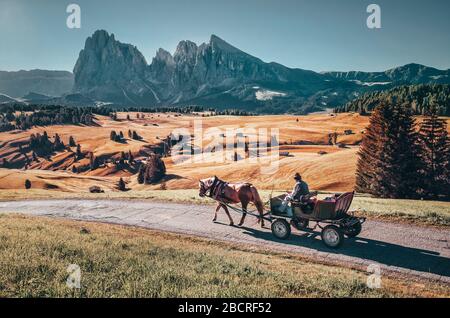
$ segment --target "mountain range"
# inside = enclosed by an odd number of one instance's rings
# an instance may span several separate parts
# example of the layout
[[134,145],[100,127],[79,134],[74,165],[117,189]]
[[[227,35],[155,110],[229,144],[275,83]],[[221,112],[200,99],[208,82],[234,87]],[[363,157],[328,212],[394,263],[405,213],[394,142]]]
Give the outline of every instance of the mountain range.
[[124,106],[189,105],[203,105],[218,108],[235,108],[264,113],[282,113],[289,112],[304,113],[337,107],[369,91],[382,90],[401,85],[426,84],[438,83],[443,84],[450,84],[450,70],[440,70],[417,64],[410,64],[382,72],[318,72],[288,67],[273,62],[267,63],[238,49],[215,35],[211,36],[209,42],[199,45],[190,41],[180,41],[173,55],[164,49],[159,49],[149,65],[143,55],[135,46],[117,41],[114,35],[100,29],[87,39],[73,69],[73,73],[41,70],[13,72],[0,72],[0,92],[10,97],[23,97],[18,101],[33,102],[38,95],[40,103],[59,103],[72,105],[99,104],[107,104]]

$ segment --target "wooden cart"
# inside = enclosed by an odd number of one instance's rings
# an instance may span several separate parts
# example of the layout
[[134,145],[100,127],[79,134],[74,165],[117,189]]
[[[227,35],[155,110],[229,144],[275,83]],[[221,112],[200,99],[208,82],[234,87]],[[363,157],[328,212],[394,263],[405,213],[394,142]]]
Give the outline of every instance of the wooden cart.
[[343,244],[344,236],[351,237],[356,237],[362,231],[362,225],[366,219],[362,217],[358,217],[348,213],[351,204],[354,196],[354,191],[341,194],[337,194],[322,200],[317,200],[312,209],[310,205],[301,202],[291,201],[287,206],[282,204],[287,194],[281,195],[270,199],[270,216],[272,220],[271,230],[274,236],[280,239],[287,239],[291,233],[291,225],[298,230],[307,230],[310,222],[316,222],[314,229],[321,228],[321,237],[324,244],[331,248],[337,248]]

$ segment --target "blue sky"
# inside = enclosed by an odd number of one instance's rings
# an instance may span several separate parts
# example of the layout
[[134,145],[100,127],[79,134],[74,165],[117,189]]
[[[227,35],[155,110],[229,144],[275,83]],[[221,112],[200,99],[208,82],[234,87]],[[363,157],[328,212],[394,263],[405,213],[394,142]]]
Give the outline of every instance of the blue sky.
[[[13,70],[38,68],[45,69],[72,70],[85,39],[97,29],[105,29],[122,42],[135,44],[149,63],[159,46],[173,52],[179,40],[189,39],[197,43],[207,42],[211,34],[215,34],[237,47],[268,62],[273,61],[289,66],[318,71],[345,70],[379,71],[413,62],[444,69],[450,68],[450,1],[446,0],[308,0],[122,0],[0,0],[0,70]],[[371,2],[381,6],[382,29],[371,30],[366,27],[366,8]],[[81,29],[67,29],[66,24],[66,6],[72,2],[81,6]]]

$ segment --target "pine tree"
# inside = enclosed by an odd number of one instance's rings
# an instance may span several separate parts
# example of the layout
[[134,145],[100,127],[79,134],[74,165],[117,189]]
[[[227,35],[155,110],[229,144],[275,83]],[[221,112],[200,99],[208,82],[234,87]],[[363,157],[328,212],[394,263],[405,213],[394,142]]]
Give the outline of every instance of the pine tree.
[[136,131],[133,131],[132,135],[132,139],[136,140],[140,140],[141,138]]
[[119,160],[119,165],[124,165],[125,163],[126,158],[127,160],[125,152],[123,151],[122,150]]
[[82,152],[81,151],[81,146],[79,143],[77,146],[76,153],[76,157],[77,159],[81,159],[83,156]]
[[75,147],[77,146],[75,141],[72,135],[71,137],[70,135],[69,140],[69,146],[71,147]]
[[145,174],[146,166],[142,164],[141,164],[139,168],[137,179],[138,183],[140,184],[144,184],[145,180]]
[[386,134],[388,141],[384,144],[380,169],[380,183],[383,185],[382,190],[383,196],[394,198],[417,198],[420,186],[421,180],[419,173],[420,166],[418,140],[418,135],[416,131],[416,125],[412,110],[408,104],[400,104],[393,102],[393,120],[388,122]]
[[[165,176],[166,172],[166,168],[164,163],[159,155],[155,154],[151,154],[149,157],[144,169],[144,183],[150,184],[155,183],[159,181]],[[139,175],[138,177],[138,182],[139,180]]]
[[126,191],[126,185],[123,179],[121,177],[118,182],[118,186],[117,186],[120,191]]
[[368,126],[362,140],[358,154],[359,156],[357,164],[356,177],[356,182],[355,191],[373,194],[378,194],[377,169],[380,165],[380,161],[382,146],[386,139],[385,133],[386,127],[386,122],[392,118],[392,110],[387,104],[383,103],[378,106],[373,112],[370,118]]
[[91,151],[90,156],[90,168],[91,170],[95,170],[99,168],[99,161],[98,157],[96,157]]
[[28,179],[26,179],[25,182],[25,189],[30,189],[32,185],[30,180]]
[[438,117],[436,107],[432,107],[426,118],[421,122],[419,133],[421,168],[422,187],[421,192],[424,198],[433,199],[445,198],[449,199],[450,195],[450,172],[449,168],[450,162],[450,142],[447,131],[447,125],[445,120]]
[[359,159],[357,164],[356,183],[356,191],[370,193],[377,196],[395,198],[416,198],[420,183],[419,172],[420,164],[417,134],[415,130],[415,122],[411,111],[404,105],[400,105],[392,100],[388,103],[383,103],[376,108],[371,116],[369,125],[364,135],[359,153]]
[[53,149],[56,150],[60,150],[64,148],[64,144],[63,144],[59,135],[59,134],[56,133],[55,136],[55,140],[53,144]]

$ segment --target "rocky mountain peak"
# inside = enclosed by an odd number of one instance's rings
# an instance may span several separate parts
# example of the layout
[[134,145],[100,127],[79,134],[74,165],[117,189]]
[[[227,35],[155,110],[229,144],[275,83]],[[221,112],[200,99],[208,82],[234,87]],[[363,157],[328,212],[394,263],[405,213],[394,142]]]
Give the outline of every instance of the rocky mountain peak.
[[212,50],[218,50],[230,52],[239,53],[245,53],[228,43],[216,35],[212,34],[210,38],[209,45],[210,46],[214,49]]
[[120,101],[126,101],[127,103],[140,102],[141,98],[142,87],[145,87],[144,77],[148,66],[144,57],[138,49],[133,45],[121,43],[115,39],[114,35],[102,30],[98,30],[90,37],[86,41],[84,49],[80,53],[77,62],[74,68],[74,74],[75,78],[74,91],[82,93],[95,100],[101,100],[110,99],[113,97]]
[[90,37],[88,37],[85,43],[85,49],[98,50],[100,50],[104,48],[109,42],[114,44],[115,40],[114,34],[110,35],[107,31],[103,30],[98,30],[94,32],[94,34]]
[[197,55],[198,48],[197,44],[191,41],[185,40],[181,41],[180,41],[176,49],[174,56],[174,60],[178,62],[178,61],[182,61],[191,60],[195,59],[196,53]]
[[117,41],[114,35],[100,29],[88,38],[74,69],[75,80],[74,91],[80,93],[96,101],[110,102],[119,105],[139,105],[143,106],[162,105],[204,105],[229,108],[262,109],[269,112],[277,112],[281,109],[293,109],[307,112],[333,107],[346,102],[353,97],[376,88],[389,88],[399,83],[446,83],[450,81],[449,71],[441,71],[414,64],[383,72],[334,72],[322,74],[300,69],[292,69],[276,63],[267,63],[234,47],[216,35],[211,35],[209,41],[200,45],[188,40],[179,42],[173,55],[163,49],[159,49],[149,66],[143,56],[135,46]]
[[173,64],[175,63],[172,55],[167,51],[161,48],[159,48],[154,58],[153,59],[153,64],[156,60],[158,62],[162,62],[168,64]]

